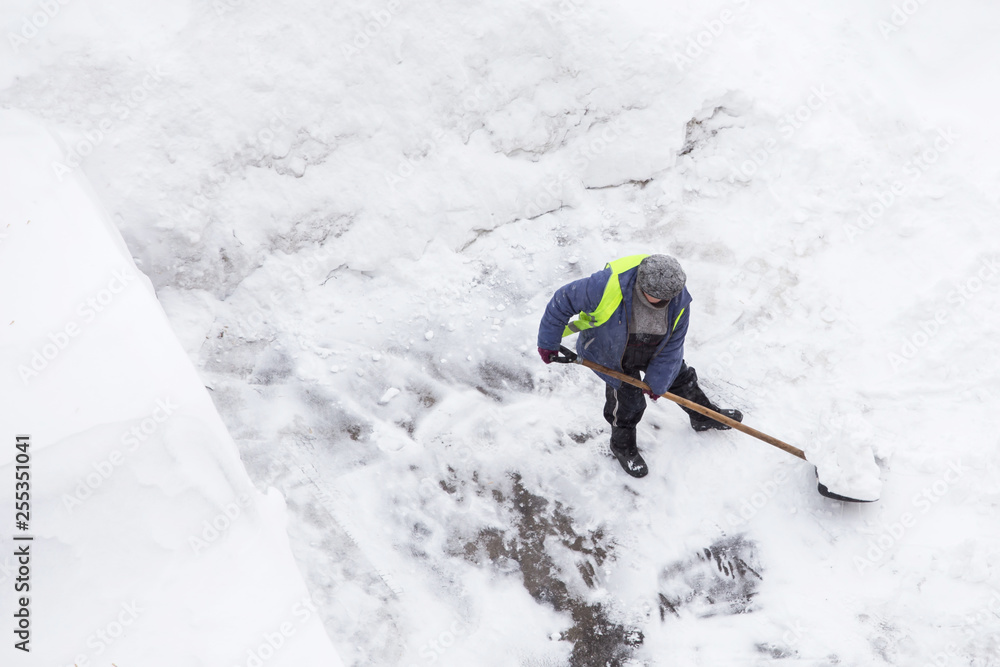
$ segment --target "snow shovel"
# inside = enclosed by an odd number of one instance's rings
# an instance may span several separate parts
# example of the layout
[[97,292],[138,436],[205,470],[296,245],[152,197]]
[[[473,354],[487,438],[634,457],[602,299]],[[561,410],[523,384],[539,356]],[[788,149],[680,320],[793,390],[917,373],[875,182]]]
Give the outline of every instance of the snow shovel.
[[[662,396],[684,407],[688,408],[745,433],[776,447],[803,460],[808,461],[802,450],[741,423],[715,411],[678,396],[665,392]],[[574,352],[561,345],[559,350],[563,356],[554,358],[553,361],[559,363],[576,363],[608,376],[613,377],[646,391],[651,391],[649,385],[637,379],[625,374],[581,358]],[[874,500],[863,500],[849,497],[834,493],[822,483],[818,483],[818,491],[822,496],[839,501],[856,503],[875,502]],[[814,468],[818,480],[818,471]]]

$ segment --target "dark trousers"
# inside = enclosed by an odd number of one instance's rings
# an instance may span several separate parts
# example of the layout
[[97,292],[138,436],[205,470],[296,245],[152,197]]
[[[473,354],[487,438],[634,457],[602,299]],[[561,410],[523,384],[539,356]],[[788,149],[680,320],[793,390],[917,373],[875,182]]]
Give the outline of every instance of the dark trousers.
[[[604,410],[604,417],[612,427],[611,447],[621,450],[628,450],[635,446],[635,428],[641,419],[646,407],[646,401],[641,389],[630,384],[622,383],[618,390],[606,385],[606,402]],[[681,368],[674,382],[668,390],[672,394],[685,398],[705,407],[716,409],[698,385],[696,371],[682,362]],[[625,373],[640,380],[640,372],[645,369],[625,366]],[[681,407],[690,415],[698,415],[693,410]]]

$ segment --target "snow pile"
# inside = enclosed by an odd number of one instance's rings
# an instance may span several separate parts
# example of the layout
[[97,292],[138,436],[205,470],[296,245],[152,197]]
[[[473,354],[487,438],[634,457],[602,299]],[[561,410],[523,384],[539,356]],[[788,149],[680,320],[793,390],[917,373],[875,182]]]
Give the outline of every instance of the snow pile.
[[[0,245],[0,311],[4,314],[2,342],[2,489],[5,523],[12,525],[14,464],[30,460],[30,510],[27,522],[12,533],[35,538],[13,542],[5,525],[2,561],[6,624],[13,626],[10,591],[19,584],[17,598],[28,597],[25,652],[4,646],[5,665],[263,665],[340,664],[291,556],[285,531],[284,504],[277,491],[261,496],[246,476],[237,452],[197,376],[178,344],[146,278],[137,270],[118,233],[97,205],[81,171],[61,177],[53,169],[66,155],[37,120],[26,114],[4,110],[0,115],[0,179],[9,190]],[[15,435],[30,435],[30,445],[16,451]],[[12,563],[15,546],[30,553]]]
[[[993,339],[1000,322],[996,237],[1000,136],[994,129],[995,90],[981,80],[1000,66],[992,33],[1000,8],[969,0],[956,3],[646,2],[389,2],[155,3],[149,14],[116,14],[113,0],[95,0],[60,10],[126,21],[133,31],[99,20],[54,22],[10,60],[0,103],[42,114],[66,138],[153,284],[188,355],[197,363],[256,483],[279,488],[290,504],[292,545],[332,641],[349,664],[764,664],[983,664],[997,653],[998,547],[995,414],[1000,390]],[[677,256],[694,296],[686,355],[712,399],[743,411],[748,424],[805,450],[826,484],[849,495],[878,494],[877,504],[845,505],[820,498],[811,466],[735,431],[695,434],[676,406],[650,406],[638,434],[652,473],[640,482],[626,477],[608,455],[602,388],[583,368],[542,366],[532,350],[540,311],[557,286],[639,251]]]
[[810,461],[817,464],[817,475],[820,483],[824,484],[831,492],[845,497],[867,502],[878,501],[882,487],[879,470],[871,446],[853,447],[842,445],[835,450],[829,451],[826,456],[818,456]]

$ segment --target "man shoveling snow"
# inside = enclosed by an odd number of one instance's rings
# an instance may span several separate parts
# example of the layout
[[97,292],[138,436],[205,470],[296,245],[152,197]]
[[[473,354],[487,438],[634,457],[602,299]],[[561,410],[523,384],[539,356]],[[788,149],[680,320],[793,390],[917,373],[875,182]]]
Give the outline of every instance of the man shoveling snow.
[[[691,296],[685,286],[686,277],[677,259],[661,254],[628,256],[609,263],[603,270],[559,288],[549,302],[540,323],[537,344],[540,357],[547,365],[558,357],[561,338],[579,332],[576,349],[580,357],[644,381],[651,388],[646,391],[605,374],[597,373],[607,383],[604,416],[611,426],[611,450],[629,476],[644,477],[649,470],[636,446],[636,428],[646,407],[644,393],[654,401],[667,391],[741,422],[742,414],[737,410],[718,409],[699,387],[695,370],[684,363],[684,341],[689,324]],[[728,429],[727,425],[687,408],[681,407],[688,413],[693,430]]]

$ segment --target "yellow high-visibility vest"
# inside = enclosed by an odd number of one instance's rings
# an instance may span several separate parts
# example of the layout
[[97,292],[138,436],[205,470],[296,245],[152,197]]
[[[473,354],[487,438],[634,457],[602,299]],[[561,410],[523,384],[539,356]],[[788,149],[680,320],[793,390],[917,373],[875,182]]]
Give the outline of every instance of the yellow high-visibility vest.
[[[600,301],[596,309],[590,313],[581,312],[578,318],[567,325],[564,330],[563,337],[588,329],[598,327],[607,322],[622,302],[623,296],[619,279],[620,274],[637,267],[647,255],[642,254],[621,258],[608,263],[605,268],[610,268],[612,272],[608,280]],[[685,310],[683,308],[673,323],[672,331],[676,328]]]

